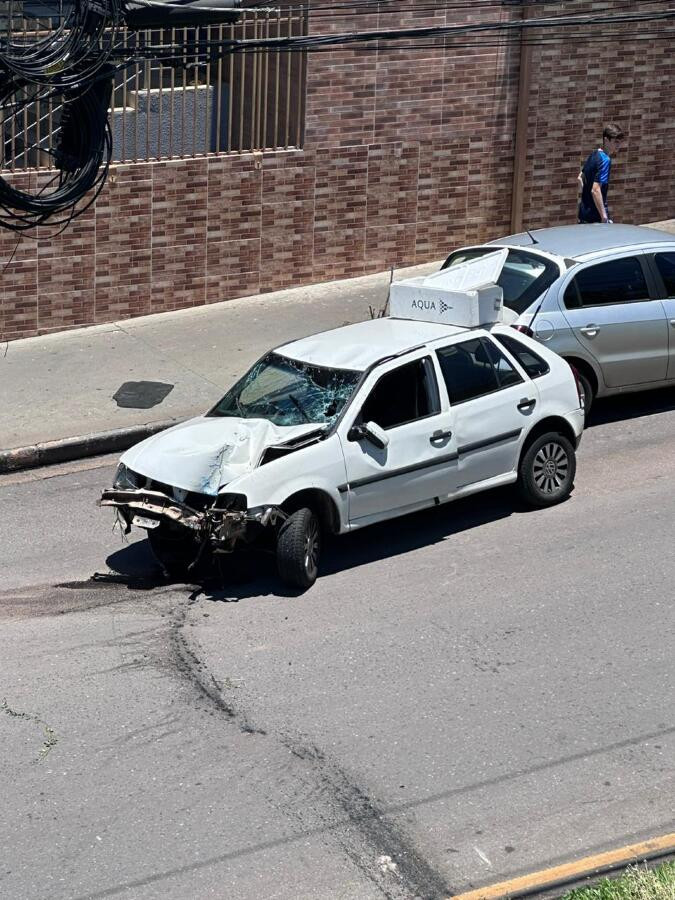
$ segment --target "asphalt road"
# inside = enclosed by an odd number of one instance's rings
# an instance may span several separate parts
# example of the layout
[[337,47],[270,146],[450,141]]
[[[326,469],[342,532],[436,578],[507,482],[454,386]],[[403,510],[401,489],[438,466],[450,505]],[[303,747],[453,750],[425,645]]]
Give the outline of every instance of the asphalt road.
[[2,585],[0,589],[0,846],[0,897],[16,900],[263,898],[436,898],[673,829],[675,750],[674,559],[675,395],[662,392],[599,404],[582,442],[575,490],[569,502],[548,511],[523,512],[508,491],[497,491],[336,540],[328,548],[322,578],[302,597],[280,590],[270,561],[252,556],[236,583],[163,584],[144,541],[125,543],[94,500],[113,475],[113,460],[98,460],[0,478]]

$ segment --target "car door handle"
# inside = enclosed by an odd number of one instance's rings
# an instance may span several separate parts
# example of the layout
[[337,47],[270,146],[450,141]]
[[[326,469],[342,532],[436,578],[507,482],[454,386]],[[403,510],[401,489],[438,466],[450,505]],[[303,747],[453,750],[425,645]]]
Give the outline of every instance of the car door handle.
[[524,411],[533,409],[536,404],[536,399],[523,398],[517,405],[518,410]]
[[448,439],[452,437],[452,431],[449,429],[440,429],[431,434],[429,439],[431,443],[434,443],[443,440]]
[[590,325],[580,328],[580,331],[585,335],[591,338],[596,336],[599,331],[599,327],[591,323]]

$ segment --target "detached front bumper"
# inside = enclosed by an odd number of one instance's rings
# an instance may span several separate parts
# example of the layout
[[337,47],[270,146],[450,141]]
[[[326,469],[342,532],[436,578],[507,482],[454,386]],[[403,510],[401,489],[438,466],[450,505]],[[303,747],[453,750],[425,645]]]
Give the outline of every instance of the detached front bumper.
[[103,491],[99,505],[116,509],[126,526],[126,532],[130,531],[132,525],[152,530],[164,523],[185,528],[198,540],[210,542],[215,550],[230,551],[239,541],[250,542],[260,530],[284,520],[287,516],[279,507],[267,506],[252,509],[232,508],[232,501],[225,494],[215,497],[211,506],[198,510],[159,491],[147,489],[112,488]]
[[113,489],[103,490],[99,505],[117,508],[131,526],[134,516],[144,517],[156,521],[164,519],[180,524],[197,532],[203,528],[205,513],[194,509],[158,491],[138,489]]

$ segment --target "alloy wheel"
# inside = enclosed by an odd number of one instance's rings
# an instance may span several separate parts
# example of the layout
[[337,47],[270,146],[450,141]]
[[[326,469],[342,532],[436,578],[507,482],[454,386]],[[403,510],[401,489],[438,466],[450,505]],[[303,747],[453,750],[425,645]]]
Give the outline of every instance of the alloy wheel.
[[544,494],[553,495],[563,488],[569,475],[569,458],[564,448],[556,442],[548,442],[542,446],[536,454],[533,464],[533,478],[538,489]]

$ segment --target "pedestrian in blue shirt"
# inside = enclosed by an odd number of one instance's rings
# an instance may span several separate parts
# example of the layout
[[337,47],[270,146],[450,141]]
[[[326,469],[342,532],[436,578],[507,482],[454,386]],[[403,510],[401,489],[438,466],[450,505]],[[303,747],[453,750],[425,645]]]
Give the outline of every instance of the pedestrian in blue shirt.
[[607,198],[612,158],[618,153],[624,139],[624,134],[620,126],[613,124],[607,124],[603,131],[603,146],[593,151],[587,158],[583,165],[578,177],[581,188],[581,196],[578,212],[578,222],[583,223],[594,223],[598,222],[611,223]]

